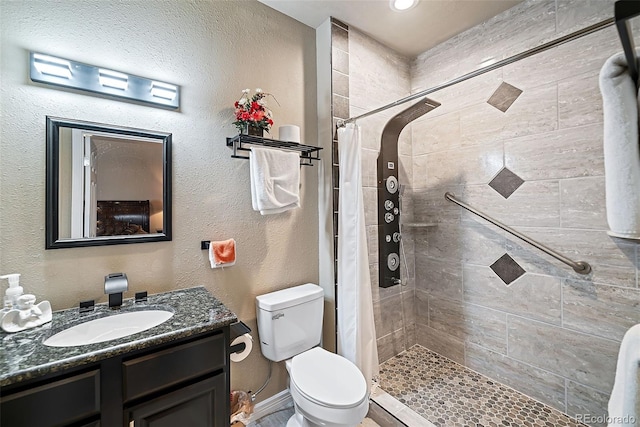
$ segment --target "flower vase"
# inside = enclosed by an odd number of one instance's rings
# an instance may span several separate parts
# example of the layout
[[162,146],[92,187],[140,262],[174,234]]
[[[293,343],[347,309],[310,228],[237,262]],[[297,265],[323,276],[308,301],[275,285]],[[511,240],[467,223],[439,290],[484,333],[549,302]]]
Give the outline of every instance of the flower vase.
[[245,135],[263,137],[263,129],[257,126],[252,125],[247,123],[245,123],[242,129],[241,134]]

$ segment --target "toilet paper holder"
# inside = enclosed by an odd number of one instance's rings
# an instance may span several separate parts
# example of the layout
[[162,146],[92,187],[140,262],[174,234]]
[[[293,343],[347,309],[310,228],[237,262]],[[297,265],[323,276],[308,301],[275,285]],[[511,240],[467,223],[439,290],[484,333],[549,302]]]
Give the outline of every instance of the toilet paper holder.
[[[252,331],[242,320],[237,322],[230,325],[230,340],[231,342],[236,338]],[[245,350],[246,346],[244,343],[239,343],[229,347],[229,353],[239,353]]]

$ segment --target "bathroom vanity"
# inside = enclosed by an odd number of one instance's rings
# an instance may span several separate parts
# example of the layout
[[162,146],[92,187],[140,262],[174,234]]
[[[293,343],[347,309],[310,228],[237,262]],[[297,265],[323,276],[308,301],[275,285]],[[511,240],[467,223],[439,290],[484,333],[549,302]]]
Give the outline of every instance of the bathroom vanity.
[[227,426],[229,422],[229,399],[230,389],[229,360],[230,324],[237,321],[236,316],[201,286],[149,296],[147,302],[137,303],[127,300],[119,310],[123,311],[157,307],[173,310],[174,315],[162,324],[133,335],[100,343],[69,347],[50,347],[43,344],[45,339],[70,325],[117,312],[100,303],[92,313],[80,314],[78,308],[56,312],[52,323],[19,333],[2,335],[2,356],[0,360],[0,425],[13,427],[28,426],[155,426]]

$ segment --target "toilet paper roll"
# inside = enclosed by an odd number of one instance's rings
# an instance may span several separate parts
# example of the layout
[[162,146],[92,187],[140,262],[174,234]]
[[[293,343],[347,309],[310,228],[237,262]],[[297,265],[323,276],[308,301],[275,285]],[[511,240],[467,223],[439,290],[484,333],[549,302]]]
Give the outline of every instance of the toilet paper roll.
[[231,342],[231,346],[241,343],[245,343],[245,349],[238,353],[230,353],[230,360],[233,362],[239,362],[243,360],[248,356],[252,349],[252,339],[251,335],[247,333],[238,337]]
[[284,125],[279,127],[279,139],[282,141],[286,141],[300,143],[300,130],[299,126],[293,125]]

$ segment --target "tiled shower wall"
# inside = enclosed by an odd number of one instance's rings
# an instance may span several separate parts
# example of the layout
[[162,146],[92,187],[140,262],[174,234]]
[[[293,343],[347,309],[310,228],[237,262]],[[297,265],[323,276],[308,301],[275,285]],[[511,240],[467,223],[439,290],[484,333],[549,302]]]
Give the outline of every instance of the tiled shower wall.
[[[379,358],[382,362],[415,344],[415,318],[414,314],[415,288],[413,277],[414,252],[412,239],[407,239],[403,242],[404,256],[401,252],[401,270],[400,275],[403,285],[385,289],[379,287],[378,272],[377,203],[377,161],[382,131],[389,119],[409,105],[406,105],[358,120],[362,133],[362,142],[363,176],[365,211],[374,312]],[[410,60],[404,57],[368,37],[353,27],[348,29],[349,84],[349,116],[354,117],[409,95],[410,91]],[[412,171],[411,134],[410,128],[406,128],[400,136],[399,147],[399,182],[410,188]],[[408,189],[402,199],[403,217],[411,216],[411,200]]]
[[[404,254],[401,268],[406,287],[377,288],[376,161],[381,132],[390,117],[410,104],[360,120],[363,136],[364,188],[378,348],[382,362],[416,342],[571,415],[605,415],[621,338],[629,327],[640,322],[639,253],[638,244],[608,237],[605,212],[601,98],[598,87],[598,73],[606,58],[622,49],[615,29],[611,27],[429,95],[442,104],[402,132],[400,147],[400,183],[408,186],[403,198],[403,223],[435,223],[432,227],[403,228]],[[545,0],[526,2],[410,60],[399,55],[351,27],[348,31],[350,116],[357,115],[438,84],[613,16],[613,0]],[[577,275],[570,268],[443,199],[446,191],[573,259],[590,262],[594,271],[588,276]],[[639,22],[634,22],[634,34],[640,34]],[[592,418],[590,424],[603,426]]]
[[[614,378],[618,350],[624,331],[640,321],[639,256],[638,244],[608,237],[605,211],[602,102],[598,86],[598,74],[606,59],[622,49],[614,26],[429,95],[443,105],[412,125],[414,222],[432,222],[438,225],[415,231],[416,333],[418,343],[573,416],[604,416]],[[559,36],[613,16],[613,1],[529,1],[419,56],[412,64],[412,89],[413,93],[476,69],[483,61],[507,57]],[[590,262],[594,272],[584,277],[568,267],[444,199],[447,190],[462,200],[575,260]],[[604,425],[590,418],[589,424]]]

